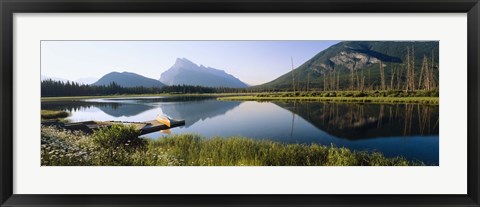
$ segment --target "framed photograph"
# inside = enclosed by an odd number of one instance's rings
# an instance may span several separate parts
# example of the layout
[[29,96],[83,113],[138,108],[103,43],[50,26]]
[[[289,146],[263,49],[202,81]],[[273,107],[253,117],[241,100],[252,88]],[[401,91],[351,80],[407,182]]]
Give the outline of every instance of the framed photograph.
[[314,1],[270,0],[248,1],[185,0],[179,1],[157,0],[137,2],[129,0],[66,1],[62,0],[14,1],[1,1],[1,117],[1,206],[269,206],[360,206],[381,205],[414,206],[479,206],[479,134],[478,127],[479,59],[479,0],[389,1]]

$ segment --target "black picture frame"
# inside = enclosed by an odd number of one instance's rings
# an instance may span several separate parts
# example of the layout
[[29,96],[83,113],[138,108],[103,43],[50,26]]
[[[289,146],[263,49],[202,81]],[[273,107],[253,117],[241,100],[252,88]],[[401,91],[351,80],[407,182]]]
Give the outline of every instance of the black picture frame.
[[[480,60],[479,51],[480,46],[479,39],[480,5],[478,0],[381,0],[274,0],[175,0],[87,0],[83,1],[53,0],[0,0],[1,20],[1,48],[0,52],[1,74],[0,107],[1,121],[0,132],[1,136],[0,157],[1,182],[0,197],[1,206],[147,206],[331,206],[370,206],[374,205],[417,206],[480,206],[479,137],[480,125],[478,121],[479,113],[479,64]],[[13,75],[13,13],[112,13],[114,12],[141,13],[163,12],[170,13],[204,12],[223,13],[256,13],[260,12],[271,13],[285,12],[290,13],[324,12],[335,13],[467,13],[468,23],[468,156],[468,193],[464,195],[311,195],[25,195],[13,194],[13,123]]]

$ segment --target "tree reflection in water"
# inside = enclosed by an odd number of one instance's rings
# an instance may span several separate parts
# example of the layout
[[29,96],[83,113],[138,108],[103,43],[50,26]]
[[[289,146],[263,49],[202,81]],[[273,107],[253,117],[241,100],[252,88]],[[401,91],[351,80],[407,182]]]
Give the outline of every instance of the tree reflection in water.
[[[321,102],[295,102],[277,102],[276,104],[281,107],[291,111],[293,117],[296,114],[320,129],[340,138],[351,139],[351,140],[372,138],[379,137],[391,137],[421,135],[439,135],[439,107],[435,106],[416,104],[361,104],[343,103]],[[292,129],[293,131],[294,120],[292,117]]]

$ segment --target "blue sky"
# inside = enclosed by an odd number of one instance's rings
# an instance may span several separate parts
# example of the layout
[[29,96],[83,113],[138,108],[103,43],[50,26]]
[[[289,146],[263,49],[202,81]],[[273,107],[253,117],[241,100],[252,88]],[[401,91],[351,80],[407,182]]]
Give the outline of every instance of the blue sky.
[[186,58],[197,64],[224,70],[251,85],[261,84],[270,81],[291,70],[291,64],[290,57],[293,57],[294,66],[297,67],[321,51],[338,42],[339,41],[41,41],[41,74],[45,76],[73,80],[92,77],[99,78],[108,73],[114,71],[121,72],[125,71],[132,72],[154,79],[159,79],[161,74],[172,66],[177,58]]

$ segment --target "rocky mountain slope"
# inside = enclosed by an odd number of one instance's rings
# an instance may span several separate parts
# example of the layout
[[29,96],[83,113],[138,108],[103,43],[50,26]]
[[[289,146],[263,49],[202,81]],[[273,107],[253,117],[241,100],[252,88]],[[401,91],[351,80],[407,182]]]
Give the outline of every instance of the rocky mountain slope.
[[[307,87],[307,81],[310,88],[322,88],[325,76],[329,76],[331,81],[335,71],[335,79],[340,89],[348,87],[350,83],[350,75],[352,71],[359,73],[364,72],[366,84],[376,88],[380,83],[380,61],[384,69],[387,81],[392,76],[394,69],[401,72],[405,71],[407,52],[407,48],[414,48],[414,62],[416,75],[420,74],[423,57],[433,58],[434,67],[438,69],[439,46],[439,42],[435,41],[345,41],[334,45],[322,51],[295,69],[293,72],[297,86],[300,89]],[[290,71],[270,82],[257,86],[261,88],[292,89],[292,72]],[[438,70],[434,75],[438,81]],[[406,79],[403,76],[399,79]]]

